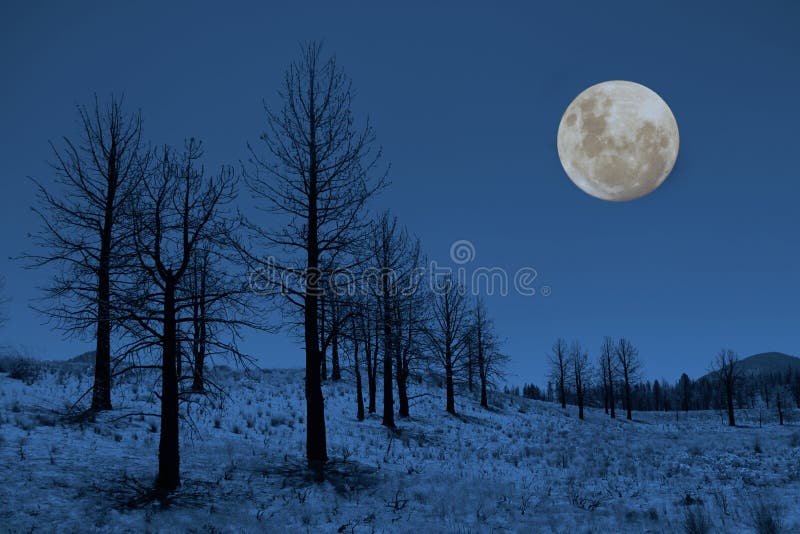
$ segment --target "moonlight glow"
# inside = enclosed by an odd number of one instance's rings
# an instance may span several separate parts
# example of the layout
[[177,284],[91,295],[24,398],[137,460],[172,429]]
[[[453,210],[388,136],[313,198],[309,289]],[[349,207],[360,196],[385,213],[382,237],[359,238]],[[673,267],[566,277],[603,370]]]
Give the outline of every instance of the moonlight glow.
[[614,201],[626,201],[641,197],[653,191],[666,179],[673,167],[678,154],[679,138],[677,123],[667,104],[653,91],[639,84],[626,81],[609,81],[587,88],[570,104],[561,119],[557,141],[559,158],[567,174],[574,183],[585,192],[600,199]]

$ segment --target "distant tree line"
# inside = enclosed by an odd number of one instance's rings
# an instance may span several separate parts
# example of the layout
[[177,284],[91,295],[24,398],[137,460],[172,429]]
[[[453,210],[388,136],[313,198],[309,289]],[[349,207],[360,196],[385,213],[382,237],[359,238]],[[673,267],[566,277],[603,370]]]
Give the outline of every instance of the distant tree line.
[[583,405],[602,409],[613,418],[618,410],[624,410],[627,418],[631,419],[633,411],[685,412],[699,410],[718,410],[726,413],[728,425],[735,426],[735,409],[761,409],[775,412],[782,425],[787,407],[800,407],[800,371],[794,368],[754,373],[743,373],[737,354],[728,349],[721,350],[713,360],[711,372],[695,381],[684,372],[676,381],[640,379],[641,365],[637,350],[630,341],[623,338],[617,341],[606,337],[600,348],[596,366],[590,367],[580,343],[567,344],[561,337],[554,344],[548,356],[549,368],[549,379],[544,389],[534,384],[524,383],[521,389],[506,388],[506,392],[532,399],[558,403],[565,408],[568,404],[577,405],[581,419]]

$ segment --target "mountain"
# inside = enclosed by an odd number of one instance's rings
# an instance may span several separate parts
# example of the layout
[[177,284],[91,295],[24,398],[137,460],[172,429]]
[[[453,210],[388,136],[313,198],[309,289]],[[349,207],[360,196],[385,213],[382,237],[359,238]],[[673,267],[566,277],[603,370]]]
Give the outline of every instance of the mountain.
[[[738,365],[742,374],[746,376],[754,376],[767,375],[780,372],[782,373],[788,370],[800,373],[800,358],[780,352],[765,352],[746,357],[740,360]],[[705,378],[712,379],[716,371],[712,371],[700,378]]]
[[752,375],[769,374],[777,372],[784,372],[788,370],[796,371],[800,371],[800,358],[779,352],[766,352],[753,355],[743,359],[739,362],[740,368],[743,373]]
[[73,363],[94,364],[95,358],[95,351],[89,351],[69,359],[66,361]]

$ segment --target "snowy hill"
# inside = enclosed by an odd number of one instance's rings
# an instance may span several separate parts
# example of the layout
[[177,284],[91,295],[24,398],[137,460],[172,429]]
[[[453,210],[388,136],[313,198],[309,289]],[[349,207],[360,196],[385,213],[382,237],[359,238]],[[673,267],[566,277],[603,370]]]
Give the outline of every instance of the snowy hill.
[[760,513],[780,518],[789,529],[800,527],[800,513],[794,505],[800,497],[800,428],[796,411],[784,427],[771,420],[758,429],[757,415],[739,412],[742,428],[727,428],[716,412],[665,413],[634,413],[635,421],[611,420],[600,410],[587,409],[587,421],[578,420],[573,406],[564,411],[552,404],[502,395],[492,396],[493,410],[485,410],[464,391],[457,399],[458,418],[445,413],[443,391],[415,381],[410,420],[400,420],[398,432],[382,428],[378,414],[357,422],[354,388],[349,382],[325,383],[329,462],[327,480],[318,484],[304,468],[305,411],[302,370],[232,371],[221,368],[213,372],[229,394],[188,406],[181,441],[183,486],[164,504],[142,502],[155,474],[158,442],[158,421],[151,374],[116,385],[113,410],[92,421],[63,419],[59,415],[92,384],[88,375],[50,369],[30,385],[0,374],[0,522],[8,531],[109,531],[466,532],[682,532],[688,521],[707,521],[723,532],[747,531]]

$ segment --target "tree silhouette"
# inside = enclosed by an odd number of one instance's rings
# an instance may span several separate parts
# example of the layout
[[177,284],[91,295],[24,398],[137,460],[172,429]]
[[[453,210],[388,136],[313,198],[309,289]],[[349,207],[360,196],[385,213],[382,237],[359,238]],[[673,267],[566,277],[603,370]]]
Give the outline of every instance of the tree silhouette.
[[124,207],[136,190],[143,177],[147,153],[142,146],[142,120],[139,112],[128,114],[123,109],[123,100],[113,97],[104,105],[95,97],[93,107],[77,106],[81,130],[77,139],[64,138],[61,149],[52,143],[54,180],[36,181],[39,202],[33,210],[40,218],[43,227],[31,237],[41,252],[25,254],[30,267],[54,266],[56,271],[44,292],[49,305],[37,308],[50,317],[69,334],[80,334],[94,329],[95,347],[95,371],[91,405],[94,410],[111,410],[111,337],[113,328],[118,324],[115,303],[116,281],[129,270],[131,258],[124,253],[129,227],[124,220]]
[[[235,197],[236,180],[231,170],[224,167],[217,176],[207,178],[199,162],[203,154],[200,144],[193,139],[186,142],[184,154],[177,156],[168,146],[158,151],[155,167],[131,205],[133,235],[132,248],[138,262],[136,276],[129,290],[126,302],[129,320],[137,326],[128,333],[135,338],[134,345],[140,350],[153,348],[160,352],[161,390],[161,424],[156,485],[159,490],[172,491],[180,484],[179,423],[179,380],[178,367],[182,337],[180,323],[194,323],[199,319],[188,312],[196,306],[196,295],[185,289],[192,280],[192,265],[201,247],[206,245],[217,254],[229,240],[231,228],[223,210]],[[223,301],[235,302],[236,296],[242,293],[241,287],[218,288],[213,295],[207,289],[203,297],[206,304]],[[231,327],[239,323],[238,319],[228,316],[224,322]],[[235,354],[240,354],[231,343],[227,348]],[[206,315],[199,320],[209,322]]]
[[550,375],[556,383],[559,401],[562,408],[566,408],[566,387],[568,372],[568,350],[566,342],[562,338],[558,338],[554,344],[548,358],[550,366]]
[[252,239],[274,251],[280,257],[265,259],[262,252],[245,251],[244,257],[252,268],[259,268],[269,284],[279,288],[289,307],[301,313],[305,349],[306,439],[306,455],[310,468],[321,470],[327,460],[325,415],[320,376],[319,298],[325,292],[319,281],[324,280],[323,265],[338,265],[338,256],[347,253],[367,227],[363,219],[366,202],[385,184],[385,173],[372,177],[381,151],[374,147],[374,133],[369,123],[357,130],[351,109],[352,99],[351,83],[333,57],[323,60],[319,43],[311,43],[303,47],[301,57],[289,66],[279,95],[283,106],[277,111],[267,107],[267,131],[261,136],[265,153],[250,147],[252,170],[246,178],[255,199],[266,201],[265,209],[277,215],[281,223],[276,229],[266,229],[248,222]]
[[446,393],[446,411],[455,415],[455,391],[454,386],[455,376],[466,353],[466,345],[468,338],[469,320],[464,288],[450,276],[446,274],[434,289],[431,325],[427,331],[431,352],[442,367],[445,375]]
[[627,419],[632,421],[632,408],[631,395],[633,382],[638,378],[638,374],[640,367],[640,362],[638,356],[638,351],[629,340],[621,337],[616,347],[617,362],[623,381],[623,389]]
[[714,362],[717,379],[724,393],[728,417],[728,423],[731,427],[736,426],[735,420],[734,407],[735,389],[741,378],[738,355],[730,349],[722,349],[717,355]]

